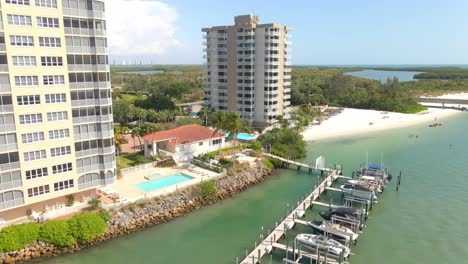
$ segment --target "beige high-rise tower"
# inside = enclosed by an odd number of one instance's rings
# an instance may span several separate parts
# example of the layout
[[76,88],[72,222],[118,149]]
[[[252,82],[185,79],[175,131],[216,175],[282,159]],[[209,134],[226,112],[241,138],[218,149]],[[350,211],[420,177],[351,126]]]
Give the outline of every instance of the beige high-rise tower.
[[217,111],[238,112],[242,120],[249,123],[255,127],[266,127],[276,122],[276,118],[281,115],[285,118],[289,118],[288,109],[290,102],[290,80],[291,76],[290,59],[290,32],[292,28],[274,23],[268,24],[259,24],[258,16],[252,15],[235,16],[235,24],[227,26],[217,26],[203,29],[206,48],[204,49],[206,61],[205,94],[206,104]]
[[0,217],[7,220],[23,216],[29,211],[43,212],[47,210],[58,210],[67,200],[66,196],[72,194],[77,202],[89,197],[97,186],[112,183],[115,179],[115,165],[112,110],[104,4],[103,0],[0,0],[0,150]]

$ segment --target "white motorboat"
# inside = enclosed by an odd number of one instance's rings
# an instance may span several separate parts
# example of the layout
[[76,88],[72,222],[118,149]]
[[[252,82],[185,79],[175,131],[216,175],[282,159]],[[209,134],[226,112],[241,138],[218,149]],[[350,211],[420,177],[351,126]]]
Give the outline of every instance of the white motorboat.
[[351,240],[355,245],[359,236],[359,235],[350,229],[339,224],[326,221],[312,221],[308,222],[308,224],[314,231],[315,233],[323,235],[328,234],[333,236],[334,238],[338,239]]
[[348,257],[350,253],[350,249],[337,241],[332,239],[330,239],[320,235],[304,234],[300,234],[296,236],[296,240],[303,246],[307,249],[311,250],[314,253],[317,249],[323,251],[328,251],[328,254],[339,258],[342,253],[344,258]]

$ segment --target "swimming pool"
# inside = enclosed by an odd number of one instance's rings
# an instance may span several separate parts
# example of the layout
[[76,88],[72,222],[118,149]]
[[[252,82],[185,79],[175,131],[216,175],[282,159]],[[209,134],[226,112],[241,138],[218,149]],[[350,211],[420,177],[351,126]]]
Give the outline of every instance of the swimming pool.
[[[245,133],[238,133],[237,135],[237,139],[239,140],[243,140],[248,141],[253,139],[257,136],[256,135]],[[229,135],[229,133],[226,133],[227,138]]]
[[135,185],[137,188],[146,192],[150,192],[159,189],[173,185],[187,181],[192,179],[194,178],[190,176],[182,173],[177,173],[175,174],[170,175],[157,179],[148,181]]

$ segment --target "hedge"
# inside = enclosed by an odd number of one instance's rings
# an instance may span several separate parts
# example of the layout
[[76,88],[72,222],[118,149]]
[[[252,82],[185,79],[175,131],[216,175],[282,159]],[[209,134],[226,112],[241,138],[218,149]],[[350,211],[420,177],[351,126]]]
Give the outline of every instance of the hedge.
[[51,220],[41,225],[39,235],[40,240],[46,242],[62,247],[71,245],[76,243],[76,239],[71,234],[68,222],[63,220]]
[[82,214],[76,215],[69,219],[68,222],[71,233],[76,240],[81,243],[86,243],[91,241],[105,233],[107,227],[105,222],[103,218],[99,215],[95,213],[84,213]]
[[3,228],[0,232],[0,251],[5,252],[18,250],[23,248],[27,245],[39,239],[39,226],[35,223],[27,223],[23,224],[15,225]]

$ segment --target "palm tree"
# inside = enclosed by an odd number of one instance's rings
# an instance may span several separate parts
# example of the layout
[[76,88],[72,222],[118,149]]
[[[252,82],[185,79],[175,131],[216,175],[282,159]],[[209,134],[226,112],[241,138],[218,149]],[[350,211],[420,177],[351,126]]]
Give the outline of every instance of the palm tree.
[[[225,134],[226,132],[226,115],[224,112],[218,111],[213,114],[213,122],[212,126],[214,127],[214,131],[213,135],[219,132],[220,133]],[[220,150],[222,145],[220,142],[218,151],[219,150]]]
[[245,132],[249,132],[250,130],[246,124],[241,122],[240,120],[240,116],[236,112],[232,112],[228,114],[227,113],[226,117],[224,128],[229,134],[228,138],[233,140],[232,157],[233,166],[235,166],[235,154],[237,142],[237,137],[239,133]]
[[119,162],[119,157],[120,153],[122,150],[122,145],[128,142],[125,136],[125,134],[128,129],[127,127],[123,127],[119,125],[115,125],[114,128],[114,135],[115,147],[117,151],[117,159]]
[[288,123],[290,122],[281,115],[278,115],[276,118],[278,122],[281,126],[281,128],[286,129],[284,128],[288,128],[290,124]]

